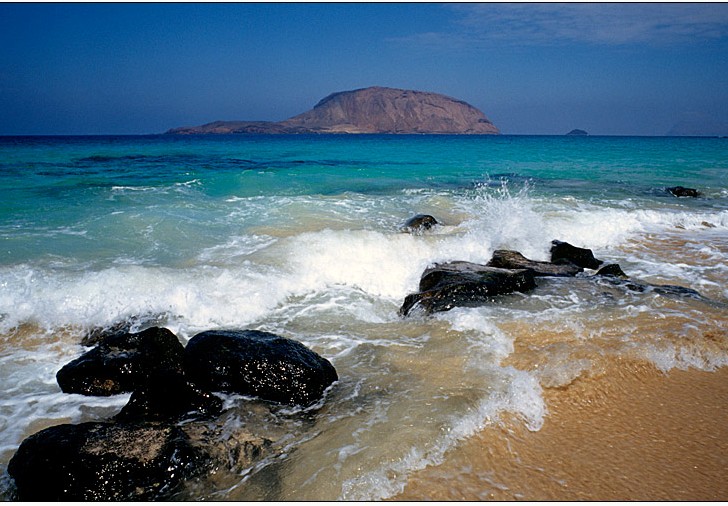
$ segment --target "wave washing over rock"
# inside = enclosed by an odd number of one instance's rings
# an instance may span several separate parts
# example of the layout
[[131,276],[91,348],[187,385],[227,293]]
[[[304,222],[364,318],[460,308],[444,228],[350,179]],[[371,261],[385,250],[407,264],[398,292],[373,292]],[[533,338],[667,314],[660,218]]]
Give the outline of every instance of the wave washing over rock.
[[333,93],[324,98],[311,110],[280,122],[250,121],[218,121],[199,126],[174,128],[166,132],[172,134],[215,134],[250,133],[280,134],[311,133],[448,134],[496,134],[500,132],[481,111],[466,102],[436,93],[381,87],[370,87],[361,89]]
[[[60,448],[82,444],[103,467],[142,458],[154,467],[153,482],[171,478],[159,497],[171,500],[394,500],[425,467],[445,484],[431,497],[417,489],[417,499],[457,499],[463,488],[444,468],[467,443],[491,428],[514,441],[511,430],[545,434],[559,412],[550,401],[554,392],[573,392],[597,377],[622,379],[614,364],[631,361],[664,371],[692,368],[708,371],[728,365],[728,249],[728,191],[724,177],[728,156],[723,139],[586,137],[565,142],[561,136],[207,136],[0,138],[0,183],[8,197],[0,212],[4,250],[0,268],[0,498],[16,498],[8,465],[28,437],[44,448],[52,435]],[[56,378],[63,366],[87,355],[105,331],[146,334],[152,326],[182,354],[202,331],[247,330],[293,339],[330,362],[339,377],[313,406],[278,404],[243,391],[200,385],[186,364],[170,360],[166,376],[131,392],[96,397],[63,392]],[[482,472],[463,473],[480,499],[499,491],[518,497],[524,486],[516,482],[505,491],[492,476],[523,465],[510,453],[492,454],[485,446]],[[457,276],[435,274],[453,304],[416,305],[403,317],[399,311],[408,295],[436,288],[421,279],[433,265],[464,266],[463,262],[482,265]],[[532,270],[536,287],[491,296],[472,276],[486,268]],[[567,265],[556,252],[564,242],[590,251],[605,264]],[[162,361],[136,360],[126,341],[106,343],[112,354],[160,368]],[[665,190],[680,185],[700,191],[697,197],[678,197]],[[144,437],[150,443],[144,452],[127,448],[126,442]],[[50,476],[31,472],[28,480],[45,485]],[[211,417],[190,418],[187,404]],[[179,467],[163,466],[176,451]],[[58,466],[71,459],[59,450]],[[543,465],[543,475],[551,476],[551,464]]]

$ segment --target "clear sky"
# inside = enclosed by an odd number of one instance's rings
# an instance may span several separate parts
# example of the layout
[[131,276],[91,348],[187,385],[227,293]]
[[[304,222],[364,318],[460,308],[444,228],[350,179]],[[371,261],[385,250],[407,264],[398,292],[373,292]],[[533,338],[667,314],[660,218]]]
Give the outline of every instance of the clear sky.
[[217,120],[282,120],[309,109],[328,93],[377,85],[437,92],[463,100],[480,109],[506,134],[562,134],[577,128],[604,135],[663,135],[678,126],[683,133],[728,135],[728,3],[659,3],[625,4],[603,3],[462,3],[153,3],[0,3],[0,134],[118,134],[161,133],[172,127],[197,125]]

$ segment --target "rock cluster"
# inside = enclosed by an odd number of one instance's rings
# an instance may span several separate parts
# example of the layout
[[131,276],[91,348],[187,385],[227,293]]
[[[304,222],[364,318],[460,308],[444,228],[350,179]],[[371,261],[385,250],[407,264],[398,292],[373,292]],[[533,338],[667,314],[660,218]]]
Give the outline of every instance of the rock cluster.
[[[126,333],[115,330],[106,336],[95,336],[96,347],[63,367],[57,374],[58,383],[65,393],[106,396],[124,392],[133,392],[127,405],[111,420],[54,426],[41,431],[24,440],[8,464],[8,472],[14,479],[19,499],[25,501],[66,501],[151,500],[168,498],[182,487],[186,480],[223,468],[240,471],[265,454],[272,441],[243,429],[224,428],[213,420],[222,412],[223,402],[212,392],[226,392],[255,397],[273,403],[308,407],[322,400],[325,392],[339,378],[331,363],[299,342],[270,333],[252,330],[228,330],[208,331],[195,335],[185,348],[172,332],[165,328],[153,327],[138,333]],[[39,476],[44,486],[38,486]]]
[[[427,314],[449,310],[455,307],[472,307],[487,304],[499,296],[517,292],[526,293],[537,286],[536,280],[541,277],[574,277],[583,273],[584,269],[597,270],[591,277],[633,292],[652,292],[667,296],[703,298],[698,292],[685,287],[670,285],[656,285],[631,281],[618,264],[607,264],[596,258],[590,249],[577,247],[563,241],[552,240],[550,252],[550,262],[530,260],[519,252],[508,250],[496,250],[489,261],[484,265],[461,261],[453,261],[428,267],[421,275],[418,291],[406,296],[399,310],[400,316],[408,316],[415,312]],[[421,215],[417,215],[406,223],[415,222]]]
[[[223,401],[214,392],[228,392],[276,404],[316,407],[339,376],[331,363],[298,341],[256,330],[211,330],[194,335],[184,347],[171,330],[154,326],[140,332],[130,332],[129,325],[118,325],[105,332],[92,332],[81,342],[95,347],[59,370],[56,380],[64,393],[101,396],[132,392],[127,405],[110,420],[58,425],[38,432],[24,440],[8,464],[8,472],[15,481],[18,499],[25,501],[64,501],[155,500],[172,498],[192,480],[224,468],[239,473],[271,451],[273,442],[264,435],[254,434],[237,424],[233,429],[222,421]],[[431,265],[422,273],[417,292],[407,295],[398,313],[403,317],[447,311],[455,307],[481,306],[511,292],[527,293],[537,287],[538,278],[583,276],[584,269],[599,270],[589,278],[638,293],[652,292],[668,296],[702,298],[698,292],[681,286],[647,284],[630,280],[618,264],[606,264],[594,257],[593,251],[554,239],[549,262],[531,260],[515,250],[496,250],[486,265],[457,261]],[[431,215],[416,215],[399,228],[406,233],[424,234],[440,223]]]

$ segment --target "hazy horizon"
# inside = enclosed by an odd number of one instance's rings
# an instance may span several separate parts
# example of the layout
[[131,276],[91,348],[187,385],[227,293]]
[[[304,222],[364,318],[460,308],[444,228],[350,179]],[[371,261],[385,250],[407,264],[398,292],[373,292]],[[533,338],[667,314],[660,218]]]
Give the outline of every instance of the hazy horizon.
[[559,135],[580,128],[594,135],[728,135],[728,3],[526,4],[454,3],[293,3],[173,4],[161,3],[2,3],[0,15],[0,135],[148,134],[220,120],[280,121],[310,109],[321,99],[332,92],[379,86],[435,92],[463,100],[479,109],[505,134]]

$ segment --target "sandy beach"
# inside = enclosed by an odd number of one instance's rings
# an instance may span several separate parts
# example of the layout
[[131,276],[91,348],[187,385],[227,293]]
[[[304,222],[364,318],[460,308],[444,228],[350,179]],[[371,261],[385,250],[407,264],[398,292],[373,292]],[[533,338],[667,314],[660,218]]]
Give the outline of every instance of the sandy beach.
[[529,432],[521,424],[504,422],[501,427],[489,429],[450,452],[442,465],[425,469],[413,476],[404,492],[396,500],[608,500],[675,501],[679,500],[724,501],[728,496],[728,367],[709,372],[694,370],[674,370],[665,374],[647,363],[613,361],[605,374],[585,379],[580,379],[563,388],[544,389],[549,412],[541,431]]

